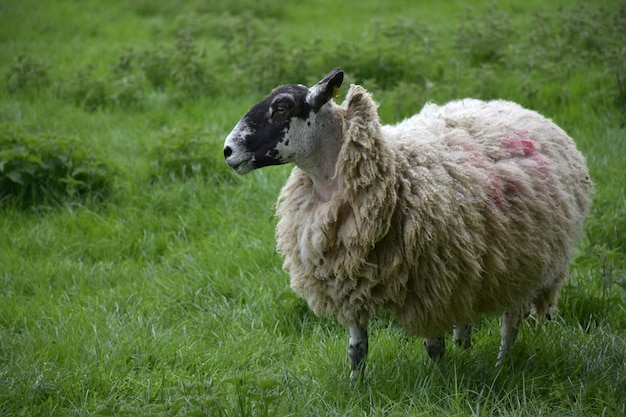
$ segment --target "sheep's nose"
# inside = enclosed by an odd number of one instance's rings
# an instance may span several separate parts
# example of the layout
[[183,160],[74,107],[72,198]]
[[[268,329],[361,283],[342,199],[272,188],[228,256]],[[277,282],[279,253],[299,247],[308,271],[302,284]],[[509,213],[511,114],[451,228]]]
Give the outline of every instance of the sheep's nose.
[[224,149],[224,157],[227,158],[232,155],[232,150],[230,146],[226,146]]

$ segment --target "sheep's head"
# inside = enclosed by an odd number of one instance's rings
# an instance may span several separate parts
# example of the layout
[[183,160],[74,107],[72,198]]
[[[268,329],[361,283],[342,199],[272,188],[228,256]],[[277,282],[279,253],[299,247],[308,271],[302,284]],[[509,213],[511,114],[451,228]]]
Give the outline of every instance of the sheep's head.
[[310,133],[319,127],[315,120],[318,113],[336,94],[337,90],[343,81],[343,72],[336,67],[319,82],[310,88],[300,84],[291,84],[278,86],[266,97],[250,109],[241,119],[226,139],[224,147],[224,154],[227,164],[240,174],[245,174],[255,169],[267,166],[296,162],[299,154],[307,151],[311,144],[306,142]]

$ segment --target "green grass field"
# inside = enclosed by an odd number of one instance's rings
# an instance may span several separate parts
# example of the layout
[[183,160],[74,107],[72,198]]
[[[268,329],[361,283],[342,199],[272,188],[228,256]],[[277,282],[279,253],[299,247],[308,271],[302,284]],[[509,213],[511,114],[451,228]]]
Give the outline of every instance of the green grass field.
[[[86,0],[0,1],[0,416],[28,416],[622,416],[626,414],[626,5],[625,0],[489,1],[426,1],[236,0]],[[392,123],[418,111],[426,101],[444,102],[459,97],[502,98],[516,101],[553,119],[572,135],[587,159],[595,186],[593,207],[571,265],[571,280],[563,287],[557,319],[539,328],[527,321],[505,367],[495,368],[500,326],[497,317],[486,317],[476,326],[473,351],[461,352],[449,343],[445,373],[428,361],[420,339],[407,338],[385,314],[371,323],[370,353],[364,381],[350,384],[346,331],[331,318],[315,317],[289,287],[289,279],[274,248],[273,204],[291,166],[271,167],[240,178],[229,171],[222,158],[222,141],[244,112],[279,83],[314,83],[336,65],[346,70],[347,82],[364,84],[379,102],[382,121]]]

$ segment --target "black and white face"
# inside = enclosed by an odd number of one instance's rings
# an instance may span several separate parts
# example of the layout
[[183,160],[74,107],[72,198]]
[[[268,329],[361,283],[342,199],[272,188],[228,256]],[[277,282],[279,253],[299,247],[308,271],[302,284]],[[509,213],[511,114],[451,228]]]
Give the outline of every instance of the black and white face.
[[286,163],[290,162],[289,144],[290,129],[297,119],[303,121],[312,116],[313,109],[305,100],[309,89],[302,85],[283,85],[274,89],[271,94],[251,108],[243,117],[228,136],[225,142],[224,155],[228,164],[239,174],[244,174],[261,167]]
[[314,131],[316,115],[320,108],[330,100],[343,80],[343,72],[336,68],[321,81],[311,88],[298,84],[282,85],[276,88],[265,98],[250,109],[242,118],[227,137],[224,146],[224,154],[227,164],[239,174],[245,174],[255,169],[267,166],[294,162],[298,154],[307,148],[307,131]]

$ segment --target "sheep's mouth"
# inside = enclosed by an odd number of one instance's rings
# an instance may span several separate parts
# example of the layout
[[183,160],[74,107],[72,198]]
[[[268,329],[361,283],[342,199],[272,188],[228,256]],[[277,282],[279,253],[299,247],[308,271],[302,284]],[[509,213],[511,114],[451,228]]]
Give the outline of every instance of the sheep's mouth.
[[228,165],[239,175],[243,175],[248,173],[254,169],[253,160],[255,158],[249,158],[242,161],[227,161]]

